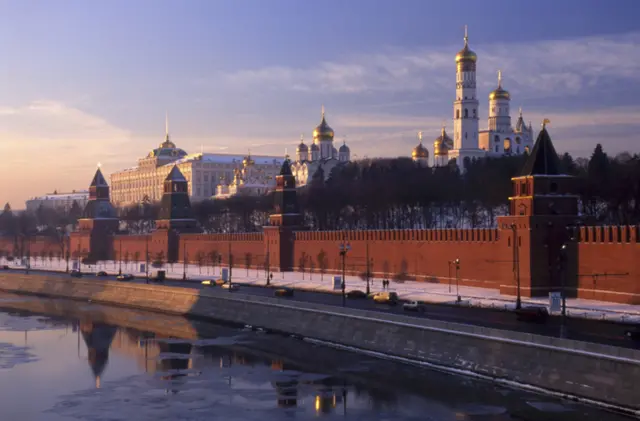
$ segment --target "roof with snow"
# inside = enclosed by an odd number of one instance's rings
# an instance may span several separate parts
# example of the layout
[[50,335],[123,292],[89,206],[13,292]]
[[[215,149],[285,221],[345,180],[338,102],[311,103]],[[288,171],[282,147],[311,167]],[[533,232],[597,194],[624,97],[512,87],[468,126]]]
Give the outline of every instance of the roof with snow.
[[[246,156],[245,155],[225,154],[199,153],[196,154],[192,154],[166,165],[171,165],[184,163],[192,161],[199,161],[209,163],[213,163],[242,164],[242,163]],[[261,156],[251,155],[252,160],[254,160],[256,165],[281,165],[283,161],[283,157],[269,156]]]

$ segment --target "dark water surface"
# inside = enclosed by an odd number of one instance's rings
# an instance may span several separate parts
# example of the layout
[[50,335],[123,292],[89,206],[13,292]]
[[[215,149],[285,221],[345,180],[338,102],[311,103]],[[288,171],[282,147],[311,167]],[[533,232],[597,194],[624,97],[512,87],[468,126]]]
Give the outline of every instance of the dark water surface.
[[583,405],[430,370],[407,366],[323,347],[292,338],[228,326],[187,320],[182,318],[91,304],[2,294],[0,301],[0,421],[125,420],[298,420],[317,419],[424,421],[474,420],[493,421],[516,420],[622,420],[628,418]]

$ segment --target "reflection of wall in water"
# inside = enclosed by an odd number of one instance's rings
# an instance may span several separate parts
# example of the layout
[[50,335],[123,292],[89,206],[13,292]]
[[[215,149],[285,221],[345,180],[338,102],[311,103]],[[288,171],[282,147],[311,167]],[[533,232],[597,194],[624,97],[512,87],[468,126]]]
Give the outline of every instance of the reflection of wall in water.
[[117,328],[113,326],[98,323],[86,322],[84,321],[80,323],[80,331],[87,349],[87,358],[88,362],[96,381],[96,387],[100,388],[100,378],[107,366],[109,355],[109,349],[113,341]]
[[[279,381],[272,381],[271,384],[275,388],[277,395],[277,403],[278,407],[293,407],[297,406],[298,390],[298,383],[297,379],[293,378]],[[272,369],[280,372],[284,370],[284,363],[280,360],[273,360],[271,364]]]
[[138,366],[144,369],[145,372],[152,373],[156,371],[156,362],[157,358],[161,352],[157,342],[147,339],[139,332],[120,328],[117,332],[112,344],[111,349],[115,352],[134,358]]
[[185,383],[183,377],[187,375],[184,371],[192,368],[192,363],[193,359],[190,357],[193,346],[189,343],[176,343],[158,342],[161,353],[179,354],[185,357],[171,358],[163,358],[157,362],[157,370],[167,373],[160,378],[170,383],[166,392],[176,394],[178,393],[177,387]]

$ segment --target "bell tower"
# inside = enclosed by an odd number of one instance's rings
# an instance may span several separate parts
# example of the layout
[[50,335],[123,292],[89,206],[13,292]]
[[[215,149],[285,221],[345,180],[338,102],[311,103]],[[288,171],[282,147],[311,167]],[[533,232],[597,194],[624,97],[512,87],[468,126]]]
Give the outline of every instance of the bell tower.
[[301,218],[297,198],[295,178],[292,173],[289,160],[287,155],[282,165],[280,172],[276,177],[276,188],[274,192],[274,212],[269,216],[270,226],[264,227],[265,250],[267,250],[267,259],[269,267],[282,271],[292,271],[294,266],[294,251],[295,231],[300,230]]
[[[561,247],[568,240],[569,234],[567,228],[576,222],[578,215],[578,196],[576,192],[575,177],[562,173],[560,162],[546,127],[549,121],[545,119],[532,152],[525,163],[520,175],[512,178],[513,196],[509,198],[510,206],[509,216],[498,217],[499,236],[513,258],[514,279],[518,279],[522,296],[543,296],[559,287],[561,280],[558,268],[559,264]],[[501,285],[501,294],[516,295],[516,282]]]

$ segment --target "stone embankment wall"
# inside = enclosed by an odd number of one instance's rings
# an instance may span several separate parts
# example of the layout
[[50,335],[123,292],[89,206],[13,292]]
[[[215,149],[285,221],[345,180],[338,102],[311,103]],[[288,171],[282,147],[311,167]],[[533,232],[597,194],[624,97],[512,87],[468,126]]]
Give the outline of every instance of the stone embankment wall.
[[640,350],[628,349],[576,341],[424,319],[266,297],[254,296],[214,289],[205,290],[54,277],[42,275],[0,274],[0,289],[4,291],[93,301],[151,310],[205,317],[236,323],[244,323],[427,363],[538,387],[557,392],[579,396],[640,411],[640,395],[636,383],[640,376]]

